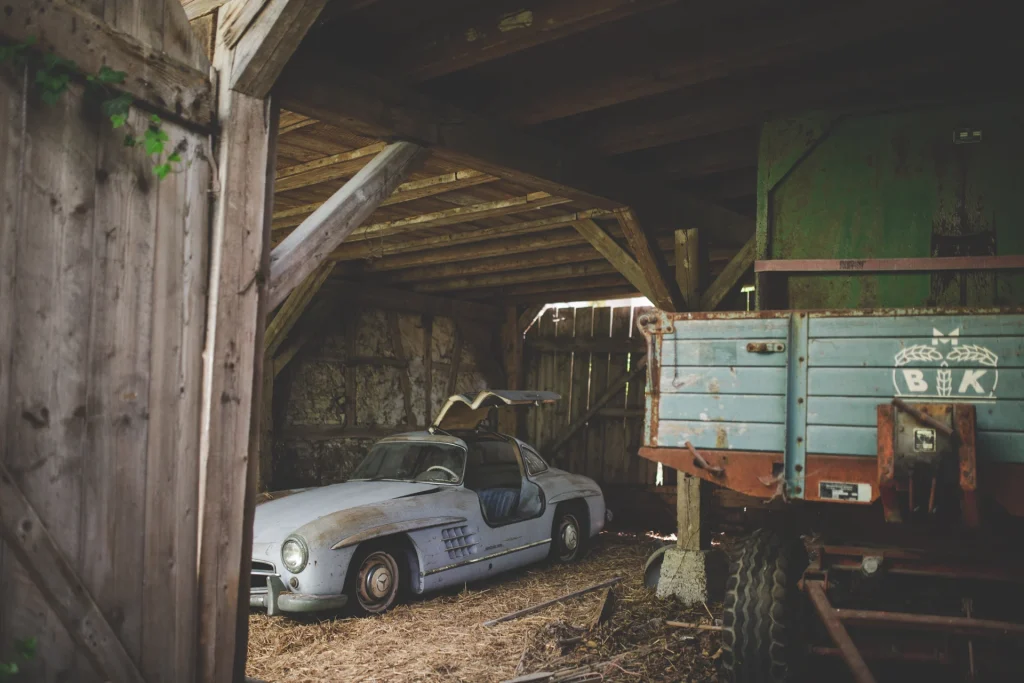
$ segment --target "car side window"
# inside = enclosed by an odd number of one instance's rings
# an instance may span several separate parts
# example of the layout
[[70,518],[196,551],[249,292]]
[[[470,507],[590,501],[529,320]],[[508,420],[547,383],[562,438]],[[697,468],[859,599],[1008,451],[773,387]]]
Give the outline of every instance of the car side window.
[[524,445],[521,450],[529,473],[533,475],[539,474],[547,470],[548,466],[542,458],[530,447]]

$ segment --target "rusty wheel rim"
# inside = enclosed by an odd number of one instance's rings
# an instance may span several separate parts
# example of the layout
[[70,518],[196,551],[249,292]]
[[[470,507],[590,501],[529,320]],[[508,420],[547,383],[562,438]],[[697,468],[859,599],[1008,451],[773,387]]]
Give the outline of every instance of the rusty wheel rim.
[[379,613],[385,611],[394,603],[397,596],[399,580],[399,570],[397,562],[389,553],[382,551],[376,551],[367,556],[360,566],[356,593],[359,604],[366,611],[372,613]]

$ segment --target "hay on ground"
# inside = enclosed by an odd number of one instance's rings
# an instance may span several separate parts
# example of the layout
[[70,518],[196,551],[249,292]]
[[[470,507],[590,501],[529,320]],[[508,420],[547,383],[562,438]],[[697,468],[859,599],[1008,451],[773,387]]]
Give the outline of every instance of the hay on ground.
[[[645,536],[601,534],[586,558],[570,566],[534,566],[453,592],[431,595],[397,607],[381,617],[338,619],[308,623],[253,614],[250,619],[248,675],[273,683],[298,683],[332,681],[359,683],[401,683],[445,681],[472,683],[498,683],[526,673],[592,666],[605,681],[714,681],[720,636],[713,632],[695,632],[667,627],[664,621],[711,622],[703,605],[689,611],[673,600],[658,600],[643,584],[643,562],[656,546]],[[616,576],[624,579],[614,590],[615,609],[610,620],[591,630],[604,593],[594,592],[513,621],[485,629],[484,622]]]

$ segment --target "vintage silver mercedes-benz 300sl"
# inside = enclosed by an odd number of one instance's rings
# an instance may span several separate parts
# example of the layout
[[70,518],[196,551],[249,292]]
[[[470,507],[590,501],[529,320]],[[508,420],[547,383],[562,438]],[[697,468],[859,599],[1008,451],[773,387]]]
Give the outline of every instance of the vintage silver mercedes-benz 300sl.
[[422,593],[486,577],[550,557],[557,562],[570,562],[581,556],[586,542],[602,530],[608,516],[601,490],[593,480],[550,467],[531,446],[515,438],[480,427],[491,408],[555,402],[560,396],[550,392],[496,390],[450,397],[429,431],[394,435],[376,443],[348,482],[286,493],[257,507],[255,517],[250,605],[271,614],[335,610],[349,603],[363,613],[382,613],[405,593]]

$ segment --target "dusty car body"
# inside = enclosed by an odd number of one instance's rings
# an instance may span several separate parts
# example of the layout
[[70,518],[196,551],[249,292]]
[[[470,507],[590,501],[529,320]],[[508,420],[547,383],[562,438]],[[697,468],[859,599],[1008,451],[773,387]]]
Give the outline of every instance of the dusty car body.
[[477,428],[491,408],[552,402],[560,397],[549,392],[495,391],[451,397],[430,430],[392,436],[377,442],[349,482],[292,492],[258,505],[255,516],[250,605],[270,614],[335,610],[351,603],[361,612],[380,613],[392,606],[403,591],[418,594],[490,576],[548,558],[566,562],[579,558],[586,540],[603,530],[607,514],[601,490],[593,480],[548,466],[533,447],[513,437]]

